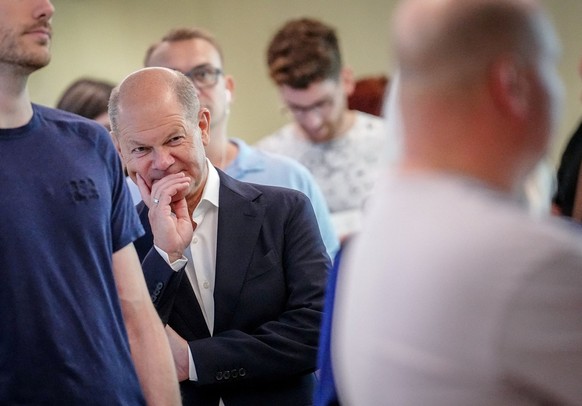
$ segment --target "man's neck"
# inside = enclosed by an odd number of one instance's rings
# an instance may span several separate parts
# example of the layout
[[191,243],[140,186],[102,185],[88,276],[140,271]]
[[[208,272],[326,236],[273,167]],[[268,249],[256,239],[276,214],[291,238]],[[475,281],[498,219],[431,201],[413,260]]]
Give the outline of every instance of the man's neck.
[[[192,218],[194,211],[201,200],[204,193],[204,191],[208,179],[208,175],[209,171],[208,166],[205,165],[203,173],[201,174],[202,180],[196,190],[193,194],[186,197],[186,201],[190,218]],[[193,225],[195,228],[196,226],[194,223]]]
[[337,133],[337,137],[339,137],[346,134],[354,125],[356,120],[356,111],[354,110],[346,110],[343,115]]
[[224,127],[217,127],[212,129],[211,130],[211,140],[206,149],[206,154],[208,158],[214,166],[222,170],[226,168],[235,160],[238,155],[238,148],[235,143],[230,142],[226,134],[226,131]]
[[0,66],[0,128],[17,128],[27,124],[30,120],[33,113],[27,87],[27,82],[28,76],[24,76],[2,70]]

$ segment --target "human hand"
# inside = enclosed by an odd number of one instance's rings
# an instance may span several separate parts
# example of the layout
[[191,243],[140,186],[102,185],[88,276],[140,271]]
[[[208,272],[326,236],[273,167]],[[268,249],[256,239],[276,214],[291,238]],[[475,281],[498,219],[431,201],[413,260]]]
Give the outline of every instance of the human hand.
[[189,363],[188,344],[186,340],[185,340],[169,326],[165,326],[166,335],[167,335],[174,361],[179,382],[189,379]]
[[149,219],[152,230],[155,245],[168,254],[171,263],[181,258],[185,249],[191,242],[193,235],[193,227],[185,197],[192,180],[181,172],[167,176],[154,182],[150,190],[143,178],[137,173],[137,184],[140,190],[142,198],[149,209]]

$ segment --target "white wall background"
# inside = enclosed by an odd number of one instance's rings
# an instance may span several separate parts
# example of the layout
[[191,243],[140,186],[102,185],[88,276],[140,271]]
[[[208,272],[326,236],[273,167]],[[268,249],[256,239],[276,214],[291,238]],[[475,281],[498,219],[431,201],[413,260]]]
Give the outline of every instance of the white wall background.
[[[29,83],[33,101],[54,107],[62,91],[74,80],[83,75],[118,82],[131,72],[142,67],[143,57],[148,46],[157,40],[171,28],[179,26],[200,26],[212,31],[223,46],[227,72],[233,75],[236,81],[235,98],[230,125],[230,134],[244,139],[252,143],[286,122],[280,111],[281,104],[275,89],[267,75],[265,52],[268,41],[277,29],[289,18],[308,16],[319,18],[337,28],[345,62],[354,69],[356,76],[391,72],[388,37],[390,16],[396,0],[214,0],[53,0],[56,10],[54,18],[53,59],[50,65],[32,76]],[[544,0],[556,24],[563,46],[563,57],[560,67],[561,74],[566,86],[566,103],[552,156],[557,159],[566,141],[582,116],[582,82],[577,73],[578,62],[582,57],[581,0]]]

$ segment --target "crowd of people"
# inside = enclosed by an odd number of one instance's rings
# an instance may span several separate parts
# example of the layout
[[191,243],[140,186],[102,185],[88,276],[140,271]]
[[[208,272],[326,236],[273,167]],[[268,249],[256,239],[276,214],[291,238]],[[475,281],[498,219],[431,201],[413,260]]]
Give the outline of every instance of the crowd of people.
[[396,61],[394,73],[358,78],[342,58],[339,36],[332,24],[309,17],[288,20],[274,32],[266,50],[267,69],[289,116],[289,123],[251,145],[227,126],[235,103],[235,78],[227,72],[224,53],[215,35],[200,27],[174,27],[149,47],[144,43],[144,65],[117,83],[84,76],[72,82],[53,109],[31,102],[27,86],[28,77],[51,62],[53,4],[48,0],[0,3],[0,186],[0,273],[6,278],[0,290],[9,303],[0,313],[0,404],[167,405],[239,406],[256,405],[582,405],[582,177],[582,132],[579,128],[568,142],[556,172],[547,168],[547,157],[558,124],[563,90],[557,70],[561,42],[540,0],[400,0],[392,17],[390,39]]

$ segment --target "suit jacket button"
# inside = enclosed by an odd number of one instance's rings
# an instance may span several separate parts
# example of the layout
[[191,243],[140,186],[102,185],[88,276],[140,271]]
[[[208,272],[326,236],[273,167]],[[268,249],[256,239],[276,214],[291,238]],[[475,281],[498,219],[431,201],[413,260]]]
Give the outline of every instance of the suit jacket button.
[[223,373],[223,377],[226,381],[227,380],[230,378],[230,371],[226,370],[228,371],[224,371]]
[[161,282],[161,281],[157,283],[156,288],[157,290],[161,290],[162,289],[164,285],[163,282]]
[[220,371],[216,373],[216,380],[220,381],[221,379],[222,381],[223,377],[222,371],[221,373]]
[[238,372],[238,374],[240,377],[244,377],[246,374],[246,370],[244,368],[240,368]]
[[238,377],[238,370],[236,369],[232,369],[230,372],[232,378],[234,379]]

